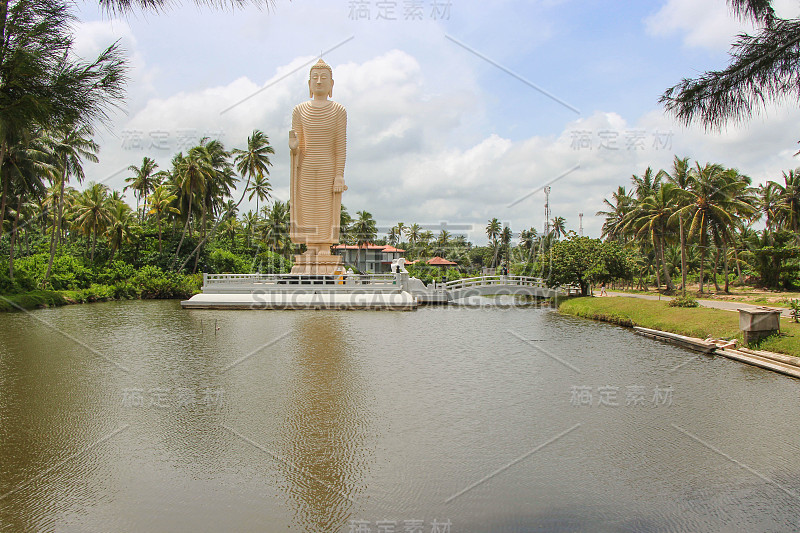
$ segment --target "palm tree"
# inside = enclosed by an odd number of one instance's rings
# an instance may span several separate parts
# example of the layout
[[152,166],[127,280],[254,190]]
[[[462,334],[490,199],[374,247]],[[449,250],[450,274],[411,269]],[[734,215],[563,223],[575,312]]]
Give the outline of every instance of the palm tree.
[[393,246],[397,246],[399,243],[399,236],[400,234],[396,226],[393,226],[390,230],[388,234],[387,233],[389,243]]
[[79,196],[77,206],[75,224],[91,239],[91,250],[90,261],[94,262],[94,257],[97,237],[98,233],[104,231],[110,219],[110,207],[108,199],[109,188],[102,184],[91,182],[88,186]]
[[9,252],[9,277],[14,280],[14,255],[15,247],[18,241],[18,232],[20,219],[23,218],[23,208],[27,205],[24,198],[33,197],[42,197],[45,191],[45,187],[41,177],[42,172],[47,172],[51,170],[50,166],[42,160],[43,153],[38,139],[28,145],[17,144],[9,151],[3,164],[5,173],[10,184],[10,192],[12,199],[16,199],[11,234]]
[[[639,202],[627,216],[626,226],[636,230],[636,235],[639,239],[647,238],[652,245],[655,253],[655,267],[658,274],[659,262],[663,268],[667,290],[671,292],[674,288],[671,280],[671,276],[664,257],[668,222],[674,210],[674,201],[676,186],[671,183],[663,185]],[[657,276],[657,284],[660,284],[660,275]]]
[[634,186],[634,190],[633,191],[636,199],[640,201],[656,192],[661,185],[662,181],[667,175],[662,169],[655,173],[652,168],[649,165],[642,176],[632,175],[631,180]]
[[695,79],[685,79],[665,91],[660,100],[669,112],[677,116],[679,120],[687,124],[695,120],[707,127],[720,127],[729,121],[739,121],[750,117],[768,102],[783,98],[796,99],[798,95],[796,81],[800,72],[797,59],[800,36],[800,20],[777,18],[770,0],[728,0],[734,13],[755,23],[758,27],[756,35],[740,34],[731,48],[729,66],[723,70],[705,72]]
[[245,233],[246,245],[249,249],[251,245],[251,240],[259,223],[260,219],[257,213],[252,212],[254,211],[249,211],[243,215],[243,222]]
[[776,208],[778,218],[783,226],[793,232],[798,239],[800,239],[800,167],[796,170],[791,170],[783,173],[784,185],[773,182],[769,184],[774,188],[777,197]]
[[448,249],[451,237],[451,233],[447,229],[442,229],[439,234],[436,240],[436,248],[435,254],[443,257],[447,256],[449,251]]
[[429,249],[431,241],[434,239],[434,235],[432,231],[426,230],[421,233],[419,239],[421,246],[421,255],[424,257],[428,257],[430,254],[430,249]]
[[247,178],[248,182],[245,186],[245,190],[250,192],[249,201],[256,197],[256,212],[258,212],[258,200],[268,200],[272,189],[269,180],[269,168],[272,164],[268,156],[275,153],[269,142],[268,136],[259,130],[254,130],[247,140],[247,146],[245,150],[233,149],[234,164],[240,175]]
[[726,170],[722,166],[708,163],[702,167],[697,162],[694,171],[694,177],[688,190],[677,190],[676,194],[682,197],[678,211],[678,216],[683,216],[690,220],[689,238],[698,237],[700,250],[700,281],[699,292],[703,293],[704,269],[705,258],[708,247],[708,238],[711,230],[719,243],[732,241],[731,229],[735,226],[736,216],[752,216],[755,212],[754,206],[742,197],[748,191],[749,181],[734,171]]
[[274,252],[287,256],[292,247],[289,237],[290,214],[288,202],[274,201],[272,208],[267,215],[264,227],[264,239]]
[[98,145],[91,139],[92,131],[89,126],[82,126],[77,129],[73,128],[56,130],[47,136],[43,141],[52,158],[58,181],[59,188],[57,217],[51,233],[50,254],[45,280],[49,279],[56,250],[56,236],[60,234],[63,222],[65,195],[65,186],[71,176],[75,177],[79,183],[83,181],[84,175],[82,160],[97,162]]
[[162,231],[161,220],[164,215],[170,213],[180,215],[180,210],[173,205],[177,199],[177,195],[171,193],[168,187],[164,185],[159,185],[153,191],[147,199],[147,205],[149,206],[148,215],[156,215],[156,221],[158,232],[159,253],[162,253]]
[[[79,129],[90,124],[108,121],[108,111],[118,105],[124,96],[125,64],[117,44],[112,45],[91,62],[77,61],[73,49],[71,4],[57,0],[3,0],[0,4],[0,162],[5,161],[9,148],[31,136],[37,128],[58,126],[63,129]],[[0,164],[0,228],[3,227],[10,179]]]
[[765,217],[765,222],[767,230],[771,232],[775,230],[776,222],[780,219],[778,195],[775,182],[770,181],[765,184],[760,185],[758,191],[758,195],[760,199],[759,209]]
[[185,158],[180,152],[172,163],[177,163],[176,176],[180,189],[188,199],[186,214],[186,220],[181,238],[178,244],[173,262],[177,261],[183,241],[188,230],[191,235],[191,228],[190,223],[194,204],[195,196],[204,194],[213,169],[205,158],[200,157],[199,153],[191,151]]
[[350,226],[353,220],[347,209],[345,205],[341,205],[340,212],[340,221],[339,242],[345,244],[351,244],[350,231]]
[[407,235],[408,241],[412,248],[415,248],[420,241],[420,237],[422,232],[421,225],[414,223],[405,229]]
[[623,244],[626,238],[625,232],[623,230],[625,217],[630,210],[634,200],[631,196],[627,194],[624,186],[619,186],[616,192],[612,194],[613,203],[607,199],[602,200],[609,210],[605,211],[598,211],[595,216],[605,216],[605,221],[602,227],[602,232],[601,236],[610,240],[615,240]]
[[134,173],[134,175],[124,180],[130,185],[126,185],[123,190],[133,189],[137,204],[136,210],[141,222],[143,218],[143,213],[139,209],[140,201],[144,199],[154,189],[155,183],[154,172],[158,167],[157,163],[149,157],[144,157],[140,166],[131,165],[126,169]]
[[132,239],[135,218],[132,214],[130,206],[123,201],[116,201],[109,198],[108,221],[106,230],[111,246],[111,253],[109,261],[113,261],[115,255],[118,250],[121,251],[123,243],[130,243]]
[[398,238],[398,242],[401,243],[403,238],[403,236],[406,231],[406,226],[404,222],[398,222],[395,227],[397,228]]
[[[689,157],[680,158],[674,156],[672,173],[666,175],[668,181],[677,187],[682,190],[688,190],[692,183],[693,175],[690,170]],[[683,294],[686,294],[687,277],[686,238],[684,228],[684,216],[681,214],[677,214],[679,225],[679,229],[681,256],[681,266],[682,288]],[[673,194],[672,199],[676,204],[677,209],[676,214],[682,206],[681,201],[686,199],[687,195]]]
[[265,201],[269,200],[271,196],[270,194],[272,190],[268,177],[264,175],[256,175],[253,179],[250,187],[246,190],[250,192],[248,200],[252,200],[254,196],[256,199],[256,213],[258,210],[259,201]]
[[354,235],[356,244],[358,246],[357,253],[356,263],[360,263],[360,253],[361,247],[366,245],[374,240],[377,235],[377,226],[375,221],[370,212],[363,210],[357,212],[358,217],[352,225],[350,231]]
[[486,233],[492,246],[494,250],[492,268],[496,268],[498,248],[498,242],[497,240],[502,230],[500,222],[497,218],[492,218],[488,223],[486,227]]
[[505,226],[502,231],[500,236],[500,240],[503,251],[505,258],[506,264],[508,263],[511,244],[511,241],[513,237],[513,234],[509,226]]
[[565,221],[564,217],[559,216],[552,219],[551,225],[552,223],[551,231],[557,240],[561,237],[566,235],[567,231],[565,225],[566,221]]

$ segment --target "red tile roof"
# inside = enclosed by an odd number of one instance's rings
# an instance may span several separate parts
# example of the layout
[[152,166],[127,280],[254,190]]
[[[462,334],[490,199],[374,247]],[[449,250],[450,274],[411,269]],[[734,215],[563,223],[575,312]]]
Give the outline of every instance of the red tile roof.
[[444,266],[457,265],[457,263],[455,262],[449,261],[438,256],[435,257],[427,261],[427,264],[431,265],[440,266]]

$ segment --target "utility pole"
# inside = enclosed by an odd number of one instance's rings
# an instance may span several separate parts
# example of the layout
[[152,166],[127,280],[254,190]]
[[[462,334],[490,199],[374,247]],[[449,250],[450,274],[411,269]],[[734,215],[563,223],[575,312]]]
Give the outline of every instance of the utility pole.
[[583,226],[582,222],[583,218],[583,213],[579,213],[579,236],[583,237]]
[[544,234],[545,236],[549,235],[550,229],[550,216],[549,197],[551,190],[551,186],[547,186],[543,188],[545,195],[545,205],[544,203],[545,211],[545,230]]

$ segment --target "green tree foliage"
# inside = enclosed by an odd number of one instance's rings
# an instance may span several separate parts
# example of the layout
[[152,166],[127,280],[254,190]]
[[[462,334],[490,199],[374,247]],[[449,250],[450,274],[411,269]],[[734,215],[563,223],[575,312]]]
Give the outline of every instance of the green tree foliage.
[[583,237],[572,234],[569,238],[556,242],[552,245],[550,258],[548,259],[549,275],[547,281],[550,286],[575,285],[580,287],[582,295],[587,295],[591,284],[609,282],[614,279],[626,279],[632,274],[633,266],[631,258],[618,243]]

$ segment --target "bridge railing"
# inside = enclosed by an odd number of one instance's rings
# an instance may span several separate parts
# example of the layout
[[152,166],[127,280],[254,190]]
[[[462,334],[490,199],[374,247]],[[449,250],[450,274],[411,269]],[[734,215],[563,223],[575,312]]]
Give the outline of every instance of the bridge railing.
[[366,275],[350,274],[324,276],[318,275],[278,274],[211,274],[203,273],[203,287],[215,287],[251,285],[261,286],[266,285],[309,284],[319,284],[322,280],[334,284],[359,285],[394,285],[396,279],[394,274],[370,274]]
[[493,276],[484,276],[469,278],[464,278],[444,283],[442,287],[449,290],[457,290],[471,287],[482,286],[500,285],[517,286],[523,286],[546,287],[544,280],[540,278],[529,277],[525,276],[509,276],[495,275]]

